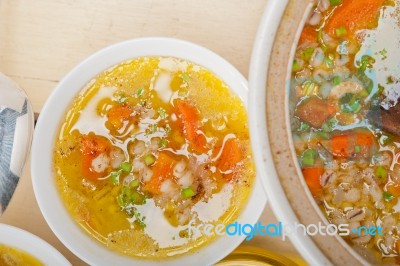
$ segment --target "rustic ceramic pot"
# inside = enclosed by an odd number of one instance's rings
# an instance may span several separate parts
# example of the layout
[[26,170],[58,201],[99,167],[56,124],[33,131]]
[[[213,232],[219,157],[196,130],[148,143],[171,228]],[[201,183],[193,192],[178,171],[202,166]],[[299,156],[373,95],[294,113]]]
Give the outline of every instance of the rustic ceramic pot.
[[[304,180],[293,148],[290,125],[288,102],[291,68],[295,51],[300,34],[314,2],[309,0],[269,0],[256,37],[250,69],[250,124],[254,156],[256,158],[257,168],[272,208],[280,221],[290,224],[299,223],[306,225],[315,224],[329,225],[329,223],[315,202]],[[311,265],[358,265],[367,263],[339,236],[317,235],[310,237],[300,233],[290,235],[290,239],[298,250]]]

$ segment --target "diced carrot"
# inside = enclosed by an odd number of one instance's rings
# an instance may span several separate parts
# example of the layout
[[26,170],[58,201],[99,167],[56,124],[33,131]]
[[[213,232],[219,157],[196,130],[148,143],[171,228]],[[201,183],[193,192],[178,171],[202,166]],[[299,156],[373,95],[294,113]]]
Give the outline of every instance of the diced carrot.
[[315,197],[320,196],[322,192],[322,188],[320,182],[320,178],[324,172],[324,168],[321,168],[316,167],[312,168],[303,168],[302,171],[303,175],[312,195]]
[[396,183],[391,183],[386,186],[387,192],[388,192],[394,196],[396,197],[400,197],[400,184]]
[[223,149],[219,158],[216,165],[218,169],[222,172],[223,172],[223,176],[227,181],[231,180],[234,174],[234,169],[237,165],[243,158],[243,155],[238,143],[239,142],[235,139],[228,139],[225,143],[223,147]]
[[332,137],[332,152],[334,156],[341,157],[347,157],[349,141],[349,136],[347,135],[340,135]]
[[201,129],[199,113],[197,109],[191,104],[187,101],[178,99],[174,103],[176,115],[177,115],[181,130],[189,142],[190,146],[196,151],[201,153],[206,151],[206,140],[205,136],[201,133]]
[[173,170],[175,166],[176,162],[176,160],[168,155],[164,153],[160,153],[157,160],[154,165],[152,169],[153,170],[153,174],[149,182],[145,183],[144,190],[156,195],[161,193],[160,188],[160,187],[163,182],[164,181],[168,179],[173,178]]
[[374,139],[374,135],[367,131],[363,132],[347,132],[346,134],[338,135],[332,137],[332,154],[337,157],[357,157],[368,158],[375,144]]
[[303,29],[299,39],[299,45],[300,45],[307,42],[312,43],[317,43],[317,31],[312,27],[308,25],[305,25]]
[[348,0],[344,0],[342,4],[338,7],[333,14],[328,20],[324,29],[331,37],[336,37],[335,30],[341,27],[344,27],[350,36],[354,36],[357,30],[364,29],[372,28],[376,26],[378,17],[379,11],[383,4],[385,0],[364,0],[360,1]]
[[117,104],[112,107],[107,113],[108,121],[116,130],[120,129],[123,125],[124,121],[128,120],[133,111],[132,110],[130,106],[126,105],[121,105]]
[[85,135],[81,137],[80,141],[81,145],[82,159],[82,173],[84,177],[93,180],[95,180],[103,175],[97,172],[92,169],[92,162],[96,157],[102,153],[108,153],[110,149],[110,145],[107,140],[101,137],[95,135],[89,134],[91,135]]
[[357,139],[357,144],[359,145],[368,146],[372,146],[374,142],[374,136],[370,133],[359,133],[356,135]]

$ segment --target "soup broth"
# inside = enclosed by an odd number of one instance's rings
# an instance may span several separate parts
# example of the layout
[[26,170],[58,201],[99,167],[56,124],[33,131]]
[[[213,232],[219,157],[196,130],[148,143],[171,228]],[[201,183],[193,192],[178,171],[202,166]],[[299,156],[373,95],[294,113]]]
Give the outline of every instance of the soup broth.
[[27,265],[36,266],[40,266],[45,265],[37,259],[31,255],[21,250],[1,244],[0,245],[0,265],[5,266],[23,266]]
[[61,125],[59,134],[55,144],[54,165],[57,186],[65,205],[75,221],[89,234],[112,250],[131,256],[146,258],[163,258],[185,253],[211,241],[215,236],[207,236],[195,230],[189,230],[189,225],[193,227],[206,223],[215,224],[232,222],[245,204],[255,177],[255,172],[251,157],[246,110],[240,99],[232,93],[226,84],[207,69],[187,61],[168,57],[144,57],[121,63],[105,71],[90,81],[72,104]]

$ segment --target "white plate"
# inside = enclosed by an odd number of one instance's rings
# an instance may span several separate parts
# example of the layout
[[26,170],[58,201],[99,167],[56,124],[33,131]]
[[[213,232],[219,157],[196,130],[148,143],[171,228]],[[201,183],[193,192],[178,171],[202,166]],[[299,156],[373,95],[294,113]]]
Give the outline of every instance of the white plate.
[[31,255],[46,265],[67,266],[71,265],[65,257],[57,250],[49,244],[40,238],[28,232],[18,228],[8,225],[0,224],[0,244],[11,247],[16,248],[25,252]]

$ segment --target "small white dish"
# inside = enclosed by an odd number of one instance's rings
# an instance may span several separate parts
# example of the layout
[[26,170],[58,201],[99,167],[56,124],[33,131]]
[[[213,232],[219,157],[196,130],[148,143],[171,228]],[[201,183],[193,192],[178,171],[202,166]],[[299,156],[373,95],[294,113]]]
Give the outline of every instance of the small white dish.
[[[181,40],[166,38],[144,38],[124,42],[110,46],[96,53],[74,68],[55,88],[43,108],[36,127],[32,150],[32,177],[35,194],[41,210],[49,226],[60,240],[74,253],[83,260],[92,265],[191,265],[197,264],[210,265],[220,260],[231,252],[244,240],[245,236],[226,236],[220,237],[198,250],[192,251],[184,255],[165,260],[152,261],[129,257],[113,252],[94,240],[80,228],[78,224],[74,222],[65,208],[55,185],[55,180],[52,171],[55,137],[59,124],[65,112],[73,99],[91,79],[104,70],[123,61],[134,58],[148,56],[168,56],[180,58],[193,62],[210,70],[222,79],[243,101],[247,106],[247,81],[236,69],[225,60],[211,51],[197,45]],[[237,219],[238,223],[246,223],[255,224],[264,209],[266,198],[257,178],[247,204]]]
[[23,251],[29,254],[40,261],[45,265],[69,266],[71,265],[65,257],[57,250],[49,244],[40,238],[28,232],[18,228],[8,225],[4,224],[0,224],[0,244]]

